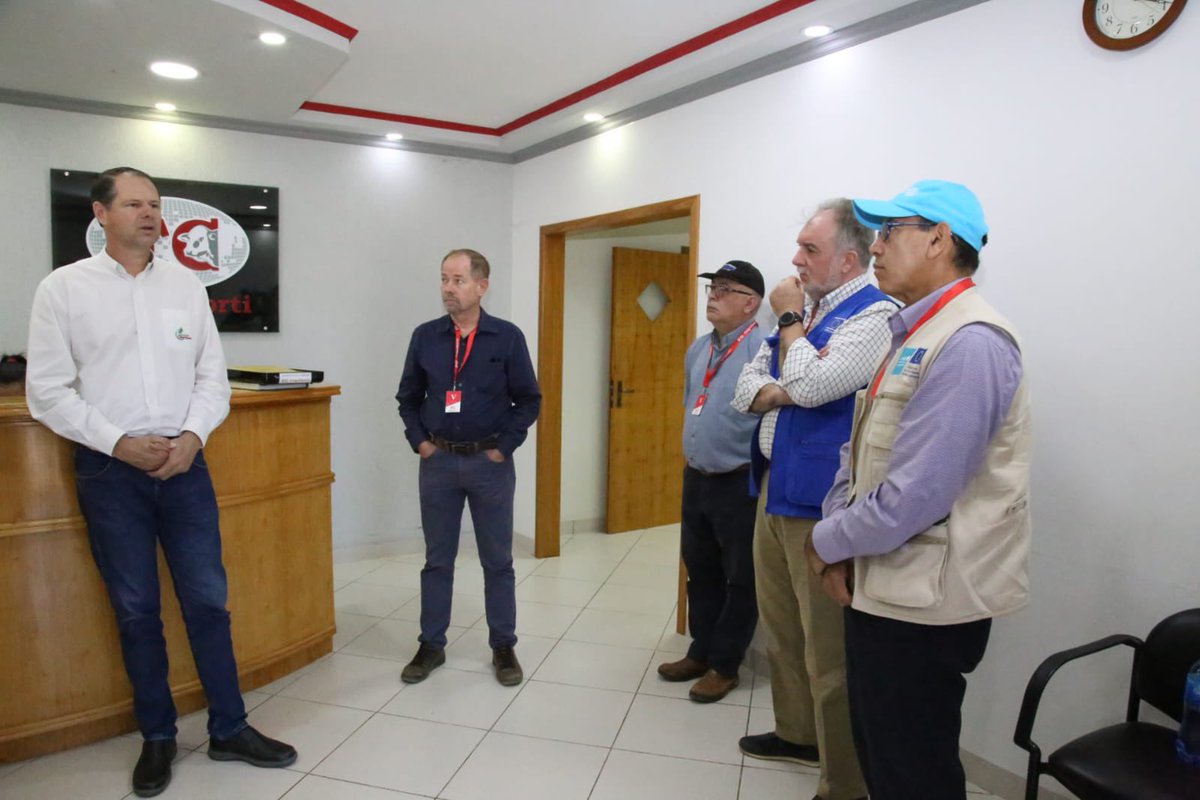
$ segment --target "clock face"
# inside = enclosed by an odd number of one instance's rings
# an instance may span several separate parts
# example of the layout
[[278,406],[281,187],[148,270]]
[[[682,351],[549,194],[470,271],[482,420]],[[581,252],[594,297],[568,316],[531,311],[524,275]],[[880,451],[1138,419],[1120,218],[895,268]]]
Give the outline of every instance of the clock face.
[[1174,4],[1174,0],[1099,0],[1095,5],[1094,13],[1096,26],[1103,35],[1113,39],[1131,39],[1145,33],[1161,22]]

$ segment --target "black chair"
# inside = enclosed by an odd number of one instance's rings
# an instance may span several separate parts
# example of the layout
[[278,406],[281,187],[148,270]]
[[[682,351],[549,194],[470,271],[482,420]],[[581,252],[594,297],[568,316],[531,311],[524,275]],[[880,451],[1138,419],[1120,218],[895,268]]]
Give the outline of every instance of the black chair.
[[[1039,774],[1049,774],[1082,800],[1200,800],[1200,769],[1182,763],[1175,754],[1176,729],[1138,721],[1140,702],[1145,701],[1178,722],[1181,718],[1185,678],[1190,667],[1200,656],[1200,608],[1182,611],[1165,618],[1154,627],[1144,642],[1133,635],[1115,635],[1050,656],[1036,669],[1027,686],[1014,736],[1014,743],[1029,753],[1025,800],[1037,800]],[[1084,735],[1055,750],[1043,763],[1040,749],[1030,737],[1044,688],[1056,671],[1066,663],[1119,645],[1128,645],[1134,652],[1126,721]]]

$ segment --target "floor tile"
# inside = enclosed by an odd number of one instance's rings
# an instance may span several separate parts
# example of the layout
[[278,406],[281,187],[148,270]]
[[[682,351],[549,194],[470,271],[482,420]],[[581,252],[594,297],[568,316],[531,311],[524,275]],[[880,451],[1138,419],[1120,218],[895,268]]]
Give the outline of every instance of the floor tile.
[[755,675],[752,693],[751,702],[752,706],[759,708],[773,709],[773,696],[770,675],[763,673],[759,673]]
[[356,580],[385,564],[385,559],[366,559],[353,562],[333,564],[333,577],[335,581],[344,582]]
[[335,609],[340,612],[379,617],[387,617],[418,594],[420,590],[409,588],[368,584],[355,581],[334,593]]
[[497,731],[590,745],[611,746],[634,696],[629,693],[540,682],[533,680],[527,682],[520,693],[494,726]]
[[[738,795],[740,769],[732,765],[707,763],[693,760],[613,750],[603,769],[589,800],[662,800],[666,798],[686,798],[690,800],[734,800]],[[756,799],[755,795],[742,795],[747,798]]]
[[[449,624],[457,627],[468,628],[483,620],[485,612],[484,600],[482,596],[478,596],[462,594],[452,594],[451,613]],[[419,621],[422,604],[419,594],[396,611],[391,616],[392,618]]]
[[485,592],[484,587],[484,579],[481,567],[473,559],[464,563],[461,555],[454,573],[453,594],[462,594],[476,596],[482,598]]
[[0,764],[0,781],[7,775],[10,774],[27,765],[32,763],[33,759],[12,763]]
[[429,800],[425,797],[346,781],[327,778],[316,775],[308,775],[289,791],[283,800]]
[[608,753],[607,749],[492,732],[488,734],[439,796],[448,800],[492,800],[500,796],[525,800],[587,800]]
[[211,760],[204,752],[196,751],[175,763],[170,787],[163,797],[170,800],[278,800],[303,777],[302,773],[289,769],[263,769],[239,762],[219,762]]
[[738,739],[744,735],[749,708],[722,704],[699,704],[684,700],[638,695],[635,699],[614,745],[618,749],[737,765],[742,764],[742,756],[737,746]]
[[376,623],[380,618],[345,612],[336,612],[336,625],[337,629],[332,644],[333,650],[339,650]]
[[359,578],[357,583],[409,588],[420,590],[420,579],[421,565],[394,561],[387,561],[376,569]]
[[569,640],[645,648],[654,647],[661,635],[665,614],[648,615],[630,612],[585,608],[562,637]]
[[607,581],[608,585],[638,586],[654,588],[669,587],[673,595],[678,591],[679,569],[677,564],[669,565],[664,565],[634,561],[624,561],[613,570]]
[[[415,653],[419,645],[420,626],[418,622],[402,619],[389,618],[380,620],[374,625],[341,649],[340,653],[386,659],[407,663]],[[465,628],[449,627],[446,632],[447,640],[452,642],[465,632]]]
[[646,614],[671,612],[677,602],[676,587],[670,585],[651,587],[612,584],[610,583],[599,590],[587,605],[588,608],[623,611]]
[[657,538],[645,538],[634,545],[627,555],[624,563],[637,563],[673,567],[677,568],[680,557],[679,543],[677,538],[673,540],[669,537],[659,537]]
[[7,800],[59,800],[83,798],[90,800],[121,800],[131,791],[131,773],[141,751],[141,742],[134,739],[119,736],[89,745],[41,757],[0,778],[0,796]]
[[484,731],[388,715],[375,715],[314,770],[315,774],[433,797],[439,793],[483,738]]
[[277,695],[248,714],[248,721],[263,734],[288,743],[297,750],[298,758],[292,769],[308,772],[347,738],[371,716],[369,711],[306,701]]
[[691,644],[692,640],[690,636],[677,633],[675,627],[676,621],[673,609],[665,631],[660,638],[657,644],[657,650],[674,654],[686,654]]
[[[517,613],[516,631],[519,636],[525,635],[558,638],[562,636],[579,615],[581,611],[581,607],[555,605],[525,601],[517,599],[516,604]],[[486,630],[486,619],[481,619],[473,627]]]
[[758,800],[795,800],[799,798],[811,797],[816,795],[819,779],[816,774],[801,773],[746,767],[742,770],[740,797]]
[[407,686],[382,709],[382,713],[489,730],[518,694],[520,687],[503,687],[489,674],[463,671],[444,667],[433,671],[428,678],[420,683]]
[[329,653],[319,659],[301,667],[269,683],[255,689],[254,691],[272,695],[276,694],[284,688],[298,680],[316,665],[329,656]]
[[569,553],[565,553],[559,557],[543,559],[532,574],[537,576],[567,578],[598,581],[604,581],[618,566],[621,556],[613,556],[609,558],[591,557]]
[[558,642],[534,675],[537,680],[581,686],[633,692],[637,690],[653,652],[649,650],[563,640]]
[[[642,694],[690,701],[689,692],[695,681],[666,681],[657,674],[657,666],[664,662],[677,660],[678,654],[663,652],[656,652],[637,689]],[[721,700],[715,705],[729,705],[746,706],[750,705],[753,682],[753,673],[744,668],[739,673],[739,685]]]
[[339,653],[334,653],[317,663],[301,678],[280,691],[280,695],[300,699],[374,711],[383,707],[402,687],[399,677],[401,666],[398,662]]
[[599,581],[592,581],[531,575],[516,586],[516,596],[518,600],[566,606],[585,607],[596,594],[602,585]]
[[587,533],[575,535],[570,541],[562,545],[561,550],[562,555],[579,556],[593,556],[604,558],[622,557],[628,554],[640,537],[640,532],[629,532],[618,534]]

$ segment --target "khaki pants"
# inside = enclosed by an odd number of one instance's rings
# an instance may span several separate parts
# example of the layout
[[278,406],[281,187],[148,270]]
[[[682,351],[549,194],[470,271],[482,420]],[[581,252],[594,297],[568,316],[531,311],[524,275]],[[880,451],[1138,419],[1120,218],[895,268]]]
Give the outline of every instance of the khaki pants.
[[843,610],[821,590],[820,581],[808,570],[804,550],[816,520],[765,514],[767,480],[764,475],[759,501],[753,546],[759,614],[766,633],[777,737],[796,744],[816,745],[820,753],[820,778],[818,793],[823,800],[851,800],[868,794],[853,745],[848,705],[843,617]]

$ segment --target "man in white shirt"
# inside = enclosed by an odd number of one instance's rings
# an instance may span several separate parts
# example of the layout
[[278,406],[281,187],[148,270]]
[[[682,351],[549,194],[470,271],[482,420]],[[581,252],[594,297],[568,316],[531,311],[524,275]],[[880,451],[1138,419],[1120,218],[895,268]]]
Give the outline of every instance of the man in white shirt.
[[159,194],[148,174],[123,166],[100,174],[92,189],[92,209],[106,235],[105,251],[52,272],[37,287],[30,324],[26,394],[30,413],[54,432],[79,444],[75,454],[76,488],[92,551],[114,609],[125,667],[133,688],[134,712],[145,741],[133,775],[133,791],[140,797],[156,796],[167,787],[176,750],[176,712],[168,682],[167,654],[162,629],[156,548],[159,541],[171,571],[197,670],[209,703],[209,757],[218,760],[242,760],[262,767],[283,767],[294,763],[297,751],[248,727],[232,648],[216,501],[201,448],[227,414],[230,394],[222,349],[203,286],[185,267],[153,257],[162,224]]

